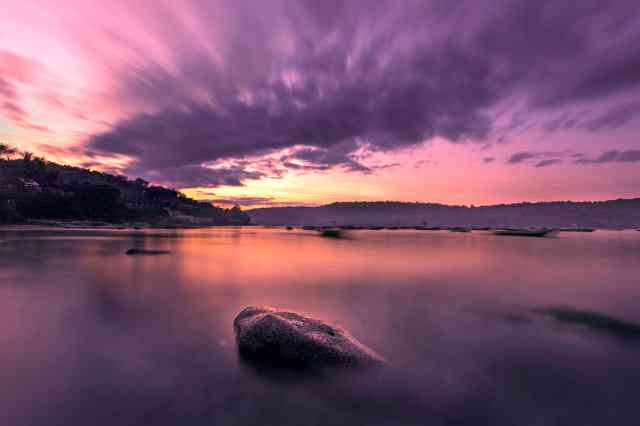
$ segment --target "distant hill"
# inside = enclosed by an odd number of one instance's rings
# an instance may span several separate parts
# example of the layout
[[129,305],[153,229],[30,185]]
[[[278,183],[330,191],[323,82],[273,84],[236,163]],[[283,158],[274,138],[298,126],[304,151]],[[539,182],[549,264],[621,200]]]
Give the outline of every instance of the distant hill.
[[191,199],[175,190],[159,186],[154,186],[141,179],[131,180],[125,176],[109,174],[81,168],[62,165],[39,158],[26,153],[20,158],[14,158],[17,154],[15,150],[9,151],[3,144],[6,154],[0,157],[0,223],[16,223],[37,220],[72,221],[88,221],[114,223],[137,223],[161,226],[197,226],[247,224],[250,218],[238,208],[224,209]]
[[616,229],[640,227],[640,198],[592,202],[576,202],[568,201],[506,204],[474,207],[426,203],[384,202],[347,202],[335,203],[317,207],[280,207],[255,209],[247,211],[255,223],[267,225],[305,225],[318,226],[323,225],[392,226],[477,227],[539,227],[562,228],[607,228]]

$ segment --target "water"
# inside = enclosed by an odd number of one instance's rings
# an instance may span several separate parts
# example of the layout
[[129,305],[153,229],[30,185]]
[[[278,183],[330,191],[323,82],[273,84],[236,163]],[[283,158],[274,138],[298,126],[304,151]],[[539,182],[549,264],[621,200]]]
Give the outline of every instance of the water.
[[[591,234],[567,233],[544,239],[430,231],[354,231],[348,239],[325,239],[308,231],[254,228],[175,231],[132,231],[5,229],[0,231],[0,415],[3,425],[302,425],[468,425],[639,425],[636,408],[640,385],[640,339],[583,324],[567,323],[533,310],[553,306],[569,306],[640,324],[640,231],[598,231]],[[235,315],[246,305],[270,305],[306,313],[346,327],[354,336],[390,360],[390,367],[379,372],[337,372],[319,377],[267,377],[237,360],[231,323]],[[123,253],[131,247],[171,250],[170,256],[128,257]]]

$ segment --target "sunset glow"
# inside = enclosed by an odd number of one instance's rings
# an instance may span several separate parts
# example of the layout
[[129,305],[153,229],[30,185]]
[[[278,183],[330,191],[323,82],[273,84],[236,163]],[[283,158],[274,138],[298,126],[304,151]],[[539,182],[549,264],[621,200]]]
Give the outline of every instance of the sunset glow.
[[0,141],[55,161],[136,177],[183,190],[188,196],[225,205],[238,203],[244,206],[314,205],[347,200],[433,201],[454,204],[487,204],[519,201],[608,199],[639,196],[640,178],[640,63],[638,55],[640,3],[632,1],[594,2],[507,2],[495,7],[478,7],[478,2],[418,1],[397,9],[394,2],[335,1],[111,1],[107,2],[4,0],[0,20]]

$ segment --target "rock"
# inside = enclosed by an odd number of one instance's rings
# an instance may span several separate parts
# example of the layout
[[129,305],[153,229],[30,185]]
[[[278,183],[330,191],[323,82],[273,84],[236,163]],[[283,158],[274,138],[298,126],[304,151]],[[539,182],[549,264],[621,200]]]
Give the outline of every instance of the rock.
[[126,255],[161,255],[168,254],[171,252],[164,250],[150,250],[134,248],[130,248],[132,249],[127,250]]
[[266,307],[247,307],[238,314],[234,321],[234,327],[239,353],[242,359],[255,365],[267,367],[272,366],[294,368],[319,368],[331,366],[364,366],[385,364],[385,359],[352,337],[346,330],[329,325],[322,321],[297,314]]
[[340,229],[325,229],[320,232],[320,236],[328,238],[334,238],[338,239],[340,238],[344,238],[344,232]]

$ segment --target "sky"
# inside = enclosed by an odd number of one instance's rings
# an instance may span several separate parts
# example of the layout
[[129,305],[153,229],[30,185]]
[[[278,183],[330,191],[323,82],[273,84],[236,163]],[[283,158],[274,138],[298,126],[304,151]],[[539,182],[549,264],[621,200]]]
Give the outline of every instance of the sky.
[[263,0],[144,0],[91,2],[74,0],[2,0],[0,19],[0,141],[58,162],[136,177],[181,190],[190,196],[220,204],[240,203],[244,207],[323,204],[336,201],[400,200],[482,205],[523,201],[596,200],[640,196],[640,4],[637,0],[467,0]]

